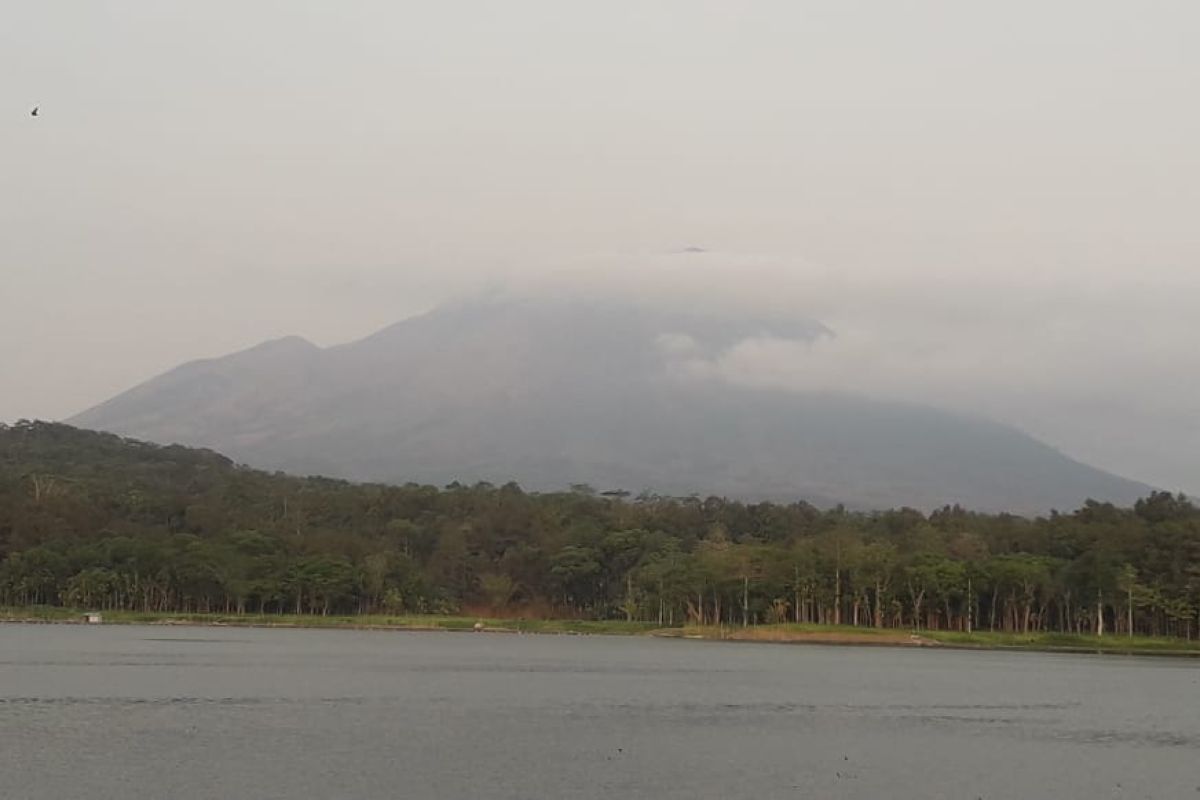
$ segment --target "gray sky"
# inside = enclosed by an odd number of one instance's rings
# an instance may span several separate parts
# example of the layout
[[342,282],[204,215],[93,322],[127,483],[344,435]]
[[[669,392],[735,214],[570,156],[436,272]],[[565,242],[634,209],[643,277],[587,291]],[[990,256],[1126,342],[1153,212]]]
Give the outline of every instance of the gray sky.
[[[838,333],[814,346],[752,339],[696,367],[738,383],[845,389],[926,402],[1011,422],[1083,461],[1173,489],[1200,490],[1200,51],[1200,2],[888,2],[325,2],[31,2],[5,3],[0,15],[0,419],[65,417],[184,360],[223,353],[294,332],[323,345],[348,340],[462,293],[498,286],[630,291],[649,297],[684,294],[693,304],[739,305],[818,318]],[[695,257],[667,255],[688,244],[712,251]]]

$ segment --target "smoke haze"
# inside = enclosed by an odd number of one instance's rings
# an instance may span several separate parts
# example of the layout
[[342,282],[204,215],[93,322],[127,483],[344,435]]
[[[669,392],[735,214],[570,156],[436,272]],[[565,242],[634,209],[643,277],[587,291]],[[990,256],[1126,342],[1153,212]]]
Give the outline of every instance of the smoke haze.
[[[665,330],[657,343],[682,373],[733,385],[847,392],[924,403],[1008,422],[1090,464],[1170,489],[1200,490],[1200,353],[1195,308],[1200,292],[1200,106],[1191,101],[1200,78],[1200,5],[1166,2],[844,3],[753,2],[410,4],[62,2],[13,5],[0,28],[0,159],[6,191],[0,193],[0,419],[64,418],[186,360],[225,353],[294,333],[323,345],[352,340],[434,306],[479,294],[615,296],[651,305],[762,317],[765,331],[712,347]],[[818,320],[830,332],[814,339],[787,335],[787,320]]]

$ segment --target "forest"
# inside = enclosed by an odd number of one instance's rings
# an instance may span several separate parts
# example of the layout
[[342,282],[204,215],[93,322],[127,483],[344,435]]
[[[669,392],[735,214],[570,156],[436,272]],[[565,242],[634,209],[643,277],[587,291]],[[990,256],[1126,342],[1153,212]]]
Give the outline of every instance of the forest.
[[1196,636],[1200,603],[1200,510],[1183,496],[1156,491],[1129,508],[1089,501],[1078,509],[1031,519],[1007,514],[981,514],[951,505],[927,514],[910,508],[866,512],[796,503],[746,503],[718,497],[670,497],[580,486],[558,493],[526,493],[516,483],[435,486],[366,484],[253,470],[208,450],[154,445],[54,423],[24,421],[0,427],[0,605],[187,612],[323,614],[430,613],[643,620],[665,626],[689,624],[744,626],[789,621],[902,629]]

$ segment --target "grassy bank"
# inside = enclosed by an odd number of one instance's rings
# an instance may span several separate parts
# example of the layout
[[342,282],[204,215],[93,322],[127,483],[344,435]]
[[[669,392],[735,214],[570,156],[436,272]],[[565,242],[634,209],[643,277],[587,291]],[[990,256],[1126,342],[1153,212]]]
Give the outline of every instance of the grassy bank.
[[[649,632],[658,626],[651,623],[616,621],[516,619],[484,619],[477,617],[430,615],[368,615],[216,614],[156,612],[102,611],[103,624],[140,624],[263,627],[470,631],[480,622],[488,631],[522,633],[631,635]],[[0,608],[0,622],[82,623],[85,610],[54,607],[31,607],[27,608]]]
[[840,626],[782,624],[743,628],[737,627],[691,626],[660,633],[684,638],[789,643],[939,647],[962,649],[1003,650],[1011,649],[1052,652],[1063,652],[1200,656],[1200,641],[1169,638],[1111,635],[1103,637],[1056,633],[1017,634],[996,632],[913,631]]
[[[136,624],[349,629],[470,631],[481,623],[488,632],[511,633],[630,635],[651,634],[662,637],[710,640],[806,644],[925,647],[965,649],[1193,656],[1200,656],[1200,641],[1167,638],[1079,635],[1055,633],[1016,634],[984,631],[969,634],[949,631],[920,631],[806,624],[757,625],[745,628],[734,626],[690,626],[661,629],[654,623],[605,620],[527,619],[429,615],[363,615],[193,614],[157,612],[106,611],[102,613],[104,624]],[[30,607],[26,608],[0,608],[0,622],[59,623],[82,623],[85,610],[54,607]]]
[[804,624],[780,624],[744,627],[730,626],[690,626],[656,632],[660,635],[680,638],[787,643],[835,644],[846,645],[931,646],[937,643],[905,630],[864,628],[860,627]]
[[1021,634],[982,631],[969,634],[949,631],[922,632],[921,634],[945,646],[981,649],[1028,649],[1058,652],[1094,652],[1136,654],[1200,655],[1200,641],[1162,637],[1128,636],[1116,634],[1104,636],[1067,634],[1054,632]]

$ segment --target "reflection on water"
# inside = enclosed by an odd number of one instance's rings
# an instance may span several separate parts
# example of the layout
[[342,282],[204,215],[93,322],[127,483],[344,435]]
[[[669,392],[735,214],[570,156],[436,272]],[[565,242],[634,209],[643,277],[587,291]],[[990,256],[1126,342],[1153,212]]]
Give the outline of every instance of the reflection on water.
[[132,796],[182,798],[610,798],[988,798],[1200,798],[1200,664],[1190,661],[1013,653],[739,645],[681,640],[302,630],[226,629],[218,639],[197,628],[166,637],[158,627],[0,626],[0,797],[115,800]]

